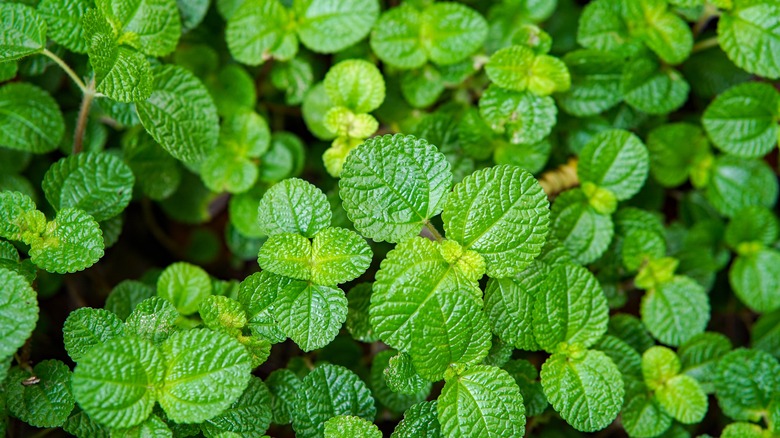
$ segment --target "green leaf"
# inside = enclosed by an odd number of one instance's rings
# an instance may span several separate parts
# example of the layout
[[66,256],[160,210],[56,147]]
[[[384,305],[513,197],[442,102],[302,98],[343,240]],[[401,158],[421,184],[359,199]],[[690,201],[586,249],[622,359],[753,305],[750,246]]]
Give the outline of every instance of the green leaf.
[[256,336],[265,338],[272,342],[277,343],[285,340],[286,336],[280,329],[275,315],[273,311],[273,306],[279,293],[295,280],[279,276],[266,271],[249,275],[239,286],[238,301],[243,305],[248,317],[247,328]]
[[645,327],[639,319],[632,315],[618,313],[611,317],[608,326],[608,333],[617,337],[625,342],[638,352],[642,353],[656,344]]
[[584,8],[580,17],[577,32],[577,42],[585,48],[613,52],[623,55],[632,55],[640,50],[641,44],[637,39],[630,36],[628,28],[623,16],[623,7],[624,3],[620,0],[597,0],[590,3]]
[[[708,140],[701,128],[695,125],[687,123],[672,123],[659,126],[650,131],[647,137],[647,147],[650,158],[650,172],[656,180],[664,187],[676,187],[686,182],[695,165],[709,153],[710,149]],[[686,144],[685,148],[678,147],[682,143]]]
[[382,434],[376,425],[367,420],[353,416],[337,416],[330,419],[324,423],[324,438],[350,438],[354,437],[369,438],[381,438]]
[[102,425],[97,423],[86,415],[87,414],[77,406],[74,410],[72,415],[65,422],[62,427],[66,432],[79,438],[110,438],[109,429]]
[[493,54],[485,67],[485,71],[493,83],[503,88],[518,91],[528,90],[535,94],[544,96],[557,92],[565,91],[570,87],[571,81],[567,67],[560,59],[545,55],[536,55],[530,47],[515,45],[500,50]]
[[413,365],[411,357],[405,353],[399,353],[389,359],[383,371],[384,381],[389,389],[396,393],[411,395],[423,393],[428,394],[431,386],[429,382],[420,377]]
[[[210,93],[215,105],[220,116],[227,117],[240,113],[254,110],[257,100],[257,92],[255,86],[253,77],[241,66],[237,64],[228,64],[219,70],[216,75],[210,75],[204,78],[204,84]],[[218,62],[214,60],[215,65]],[[200,53],[200,49],[196,49]]]
[[662,343],[673,346],[678,346],[698,334],[704,331],[710,316],[709,300],[705,291],[701,286],[689,277],[675,276],[672,280],[658,285],[655,289],[647,291],[642,301],[640,310],[643,322],[652,335]]
[[482,46],[487,36],[487,24],[482,15],[467,6],[452,2],[433,3],[421,13],[420,41],[429,58],[433,63],[441,65],[451,65],[464,60]]
[[84,307],[75,310],[68,315],[63,326],[64,347],[73,361],[77,362],[95,346],[101,345],[107,341],[124,335],[124,324],[115,314],[107,310]]
[[657,60],[640,57],[628,63],[624,69],[621,84],[624,100],[633,107],[648,114],[665,114],[677,110],[686,102],[690,86],[679,72],[669,67],[661,67]]
[[159,297],[152,297],[140,302],[126,319],[126,328],[127,332],[132,333],[141,338],[151,341],[156,345],[160,344],[172,334],[178,330],[176,322],[180,315],[169,301]]
[[177,4],[175,0],[97,0],[96,5],[101,12],[112,24],[114,28],[120,30],[120,40],[134,47],[147,55],[158,57],[167,55],[176,48],[181,32],[181,23]]
[[247,322],[247,317],[240,302],[228,297],[216,295],[212,295],[205,298],[200,304],[198,312],[205,326],[214,331],[222,331],[234,337],[238,337],[242,334],[242,330]]
[[780,252],[772,249],[762,249],[753,254],[737,256],[729,270],[729,281],[735,294],[747,307],[756,312],[761,313],[770,312],[780,308]]
[[448,436],[513,437],[522,437],[525,432],[525,412],[522,396],[512,377],[505,371],[495,367],[484,365],[478,365],[447,379],[437,402],[438,417],[443,435]]
[[642,359],[638,352],[628,344],[619,338],[612,335],[606,334],[593,346],[593,349],[604,352],[616,365],[620,369],[623,376],[624,384],[628,387],[630,380],[640,380],[642,376],[641,364]]
[[[84,18],[90,63],[95,73],[96,91],[104,94],[110,99],[121,102],[136,102],[145,100],[150,97],[154,87],[154,79],[149,61],[139,52],[119,45],[110,29],[106,28],[93,34],[90,27],[86,23],[89,19],[106,20],[92,9],[85,14]],[[103,26],[107,26],[104,20]]]
[[152,414],[143,422],[135,426],[129,428],[113,429],[111,431],[111,438],[138,438],[149,437],[172,438],[173,434],[166,423],[156,414]]
[[744,159],[723,154],[716,159],[713,167],[710,171],[709,181],[705,190],[706,198],[718,212],[728,217],[732,217],[746,207],[760,205],[771,208],[775,203],[778,196],[778,184],[777,179],[770,167],[764,161]]
[[[414,404],[425,400],[431,389],[431,383],[420,378],[413,369],[409,356],[403,353],[396,354],[395,350],[384,350],[375,355],[371,364],[369,383],[373,394],[379,403],[394,412],[403,412]],[[390,380],[397,384],[399,380],[413,380],[420,383],[403,387],[404,392],[397,392],[389,385]],[[395,366],[399,358],[404,358],[405,372],[409,375],[399,376],[399,367]],[[413,379],[404,379],[409,377]]]
[[271,396],[270,402],[272,413],[272,422],[275,424],[289,424],[292,420],[291,416],[293,408],[293,404],[297,394],[302,390],[302,383],[301,379],[288,369],[282,368],[274,371],[269,375],[265,382],[270,392]]
[[328,419],[341,415],[351,415],[372,421],[377,411],[370,391],[357,375],[343,367],[329,364],[324,364],[317,367],[303,379],[302,387],[296,396],[292,413],[292,422],[296,435],[301,438],[324,437],[324,424]]
[[533,311],[537,296],[542,292],[549,270],[546,266],[540,263],[533,263],[530,268],[513,278],[492,278],[488,281],[485,291],[484,302],[484,310],[487,316],[491,327],[491,331],[504,341],[510,343],[519,349],[534,351],[540,349],[533,334]]
[[740,421],[760,421],[772,401],[780,391],[780,363],[768,353],[760,350],[739,348],[722,357],[717,366],[714,382],[719,406],[728,417]]
[[301,179],[291,178],[282,181],[274,185],[265,192],[258,208],[258,219],[261,231],[264,235],[271,236],[282,233],[296,233],[308,238],[312,238],[320,231],[330,225],[332,213],[327,198],[319,188]]
[[404,417],[397,425],[390,438],[438,438],[441,436],[440,427],[438,420],[437,405],[437,401],[428,401],[415,404],[404,413]]
[[774,149],[778,142],[780,131],[778,124],[780,117],[780,93],[770,84],[753,82],[737,85],[720,94],[707,108],[702,117],[702,123],[715,146],[726,153],[748,158],[757,158],[765,155]]
[[[438,244],[427,239],[417,237],[402,242],[389,252],[376,275],[370,309],[370,321],[378,337],[388,345],[401,351],[408,352],[421,340],[425,318],[424,312],[432,312],[431,306],[436,304],[450,308],[456,296],[464,296],[472,300],[457,300],[468,305],[477,312],[479,299],[483,295],[476,282],[465,277],[461,270],[453,268],[441,255]],[[474,328],[467,326],[460,328],[461,336],[470,338]]]
[[557,266],[546,277],[546,286],[541,289],[535,303],[533,315],[535,338],[541,348],[553,353],[560,343],[576,344],[583,348],[589,347],[599,340],[606,331],[609,316],[606,298],[596,278],[585,268],[570,264]]
[[166,364],[164,386],[158,396],[158,400],[170,420],[180,423],[196,423],[211,419],[234,403],[248,386],[251,368],[251,359],[245,348],[234,339],[225,334],[208,330],[191,330],[174,333],[163,343],[161,348]]
[[654,346],[645,351],[642,356],[642,373],[645,383],[650,390],[655,390],[663,386],[672,378],[680,373],[681,365],[681,361],[672,349],[661,346]]
[[356,43],[366,37],[376,21],[379,13],[379,2],[374,0],[299,0],[293,3],[293,8],[297,21],[297,31],[302,43],[308,48],[317,53],[331,53],[340,51]]
[[632,272],[636,272],[646,263],[651,260],[662,258],[666,253],[666,243],[664,236],[647,230],[636,230],[629,233],[624,239],[622,243],[621,254],[622,261],[625,268]]
[[553,354],[543,365],[541,371],[541,379],[545,394],[550,403],[563,419],[579,431],[590,432],[603,429],[615,419],[623,404],[624,389],[620,372],[612,361],[603,352],[586,350],[578,357],[568,357],[561,353]]
[[348,303],[348,310],[346,322],[346,327],[352,337],[356,340],[364,342],[373,342],[378,339],[375,334],[369,320],[369,309],[372,287],[371,283],[360,283],[351,289],[347,295]]
[[347,312],[347,300],[341,289],[312,284],[302,281],[293,281],[279,290],[276,300],[273,306],[274,316],[281,331],[293,340],[303,350],[308,352],[326,346],[335,338],[346,318]]
[[669,429],[673,421],[672,417],[662,409],[655,397],[648,396],[647,394],[639,394],[627,402],[621,413],[621,422],[626,432],[633,437],[645,437],[658,436]]
[[135,135],[127,135],[123,138],[122,145],[123,159],[135,176],[136,186],[146,195],[153,200],[161,200],[170,197],[178,188],[182,178],[182,172],[176,159],[168,153],[147,133],[142,130],[138,130]]
[[104,255],[104,244],[101,230],[97,222],[90,215],[79,209],[67,208],[59,211],[54,220],[50,221],[42,235],[31,242],[30,256],[32,261],[39,267],[50,272],[65,273],[80,271],[95,264]]
[[686,60],[690,54],[693,46],[693,34],[688,24],[680,17],[673,12],[667,10],[668,6],[666,1],[660,0],[644,0],[624,3],[624,16],[629,25],[630,32],[638,37],[667,64],[679,64]]
[[697,381],[692,377],[685,375],[678,375],[666,381],[664,385],[655,390],[655,395],[662,408],[674,418],[684,424],[692,424],[700,422],[704,417],[707,411],[708,404],[706,395]]
[[19,59],[32,54],[41,52],[45,49],[47,28],[46,23],[33,8],[22,4],[6,3],[0,5],[0,26],[5,30],[0,38],[0,61],[7,61]]
[[649,162],[647,149],[639,138],[630,132],[622,130],[611,130],[601,132],[592,137],[580,154],[577,170],[580,181],[593,183],[600,188],[608,190],[613,193],[618,201],[629,199],[641,189],[647,177]]
[[314,76],[311,63],[304,59],[297,57],[285,63],[275,63],[271,70],[270,79],[274,87],[285,92],[285,103],[288,105],[299,105],[303,100],[305,94],[311,87],[314,80]]
[[375,110],[381,105],[385,98],[385,85],[383,76],[375,65],[363,60],[345,60],[331,67],[324,79],[325,89],[331,102],[337,106],[343,106],[356,113],[367,113]]
[[428,55],[421,41],[422,14],[413,6],[404,2],[397,7],[390,8],[379,17],[370,39],[371,49],[386,64],[402,69],[410,69],[422,67],[428,59]]
[[163,271],[158,280],[157,285],[157,294],[172,303],[181,314],[186,315],[196,313],[201,302],[212,293],[212,287],[210,279],[207,273],[201,267],[184,262],[178,262],[170,265]]
[[343,200],[343,206],[356,229],[362,234],[377,241],[397,242],[418,234],[430,218],[440,213],[452,182],[452,175],[446,157],[425,140],[398,134],[370,138],[347,156],[339,183],[339,194]]
[[778,30],[778,17],[780,17],[780,5],[768,0],[734,0],[732,9],[722,14],[718,22],[718,40],[720,45],[732,61],[739,67],[749,72],[772,79],[780,78],[780,30]]
[[521,92],[506,90],[491,84],[478,101],[480,114],[486,123],[496,132],[504,134],[513,143],[529,144],[538,142],[548,136],[556,122],[557,110],[554,101],[550,96],[542,97],[528,91]]
[[[4,147],[41,154],[55,150],[63,137],[65,129],[64,119],[57,103],[46,91],[31,84],[19,82],[6,84],[0,88],[0,139],[0,143]],[[19,5],[2,4],[0,11],[13,6],[23,7]]]
[[727,425],[722,431],[721,438],[762,438],[766,436],[763,429],[759,426],[755,424],[740,422]]
[[[59,360],[45,360],[38,363],[29,371],[16,367],[11,370],[5,384],[9,412],[19,419],[32,426],[39,427],[60,427],[67,419],[74,406],[74,399],[70,388],[71,372],[68,366]],[[26,384],[26,381],[32,377],[36,380],[34,384]]]
[[151,342],[132,337],[122,337],[113,339],[90,350],[75,367],[71,383],[73,394],[80,407],[94,420],[113,428],[131,427],[144,421],[150,414],[155,402],[155,386],[161,385],[166,371],[163,356]]
[[612,52],[595,50],[576,50],[568,53],[562,58],[571,74],[571,89],[558,96],[558,103],[563,110],[570,114],[581,117],[596,115],[617,105],[623,98],[620,86],[624,61],[622,57]]
[[445,82],[439,70],[430,64],[426,64],[419,69],[404,71],[401,76],[401,91],[404,97],[409,104],[416,108],[425,108],[435,103],[445,90]]
[[525,408],[525,413],[527,417],[535,416],[540,414],[547,408],[548,404],[539,377],[539,372],[530,362],[520,359],[508,361],[502,368],[512,376],[518,386],[523,397],[523,401]]
[[507,277],[519,274],[540,253],[546,237],[549,221],[549,205],[545,194],[536,180],[530,173],[516,166],[501,165],[475,172],[456,185],[444,205],[442,216],[447,237],[458,242],[467,250],[472,250],[484,256],[488,275],[492,277]]
[[20,192],[12,191],[0,191],[0,237],[12,240],[20,240],[26,242],[31,242],[36,239],[46,229],[46,219],[44,215],[36,209],[34,201],[28,196]]
[[87,49],[87,44],[84,35],[84,29],[81,23],[81,18],[91,6],[91,2],[87,0],[42,0],[37,7],[38,13],[46,20],[48,37],[59,44],[71,51],[79,53],[86,53]]
[[724,238],[724,242],[739,253],[741,248],[746,244],[757,243],[768,246],[775,242],[780,234],[780,224],[778,220],[770,210],[762,206],[754,206],[745,208],[741,211],[731,220],[726,228]]
[[48,201],[55,209],[78,208],[93,216],[98,222],[109,219],[121,213],[130,202],[135,179],[131,170],[121,159],[111,154],[86,152],[64,158],[53,164],[46,173],[41,184]]
[[191,73],[183,68],[171,65],[154,68],[155,78],[154,91],[147,101],[135,103],[139,118],[144,127],[158,143],[172,155],[188,164],[196,164],[202,161],[210,150],[216,147],[219,129],[216,108],[208,92],[201,82]]
[[714,390],[712,383],[714,379],[716,367],[719,360],[732,349],[732,345],[729,339],[717,332],[706,332],[695,336],[680,346],[678,353],[682,367],[682,372],[696,379],[701,385],[705,392],[712,393]]
[[235,11],[229,17],[225,37],[228,47],[233,58],[242,63],[250,65],[258,65],[273,57],[284,59],[293,57],[297,51],[298,47],[297,39],[294,33],[289,29],[292,19],[290,12],[277,0],[243,0]]
[[37,323],[39,311],[37,300],[37,295],[25,278],[19,274],[8,269],[0,267],[0,340],[0,357],[10,357],[22,346],[31,334]]
[[250,377],[248,386],[241,396],[229,407],[216,416],[201,424],[201,429],[206,436],[217,436],[222,432],[233,432],[245,436],[260,436],[267,430],[271,420],[271,395],[265,384],[258,377]]
[[[304,121],[309,131],[317,138],[323,140],[330,140],[336,138],[336,134],[332,132],[324,126],[324,118],[330,109],[335,106],[330,100],[325,89],[324,83],[320,82],[309,89],[303,100],[301,110]],[[396,10],[401,7],[391,9]]]
[[558,196],[552,206],[551,215],[551,235],[560,240],[575,262],[582,264],[591,263],[600,257],[608,247],[612,239],[614,231],[614,225],[609,215],[601,214],[592,207],[582,190],[574,189],[565,192]]

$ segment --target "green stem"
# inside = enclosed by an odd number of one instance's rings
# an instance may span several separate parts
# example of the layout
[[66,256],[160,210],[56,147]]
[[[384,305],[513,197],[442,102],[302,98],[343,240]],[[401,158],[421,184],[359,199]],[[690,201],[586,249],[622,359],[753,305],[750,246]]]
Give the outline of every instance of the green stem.
[[443,236],[441,234],[429,221],[425,221],[425,226],[437,242],[441,242],[443,240]]
[[71,68],[59,57],[47,49],[43,49],[42,54],[50,58],[66,72],[82,91],[86,94],[87,90],[87,86]]
[[96,95],[95,90],[95,82],[93,78],[85,89],[77,120],[76,126],[74,130],[74,137],[72,153],[75,155],[81,152],[83,148],[83,141],[90,109],[93,101]]
[[718,46],[719,42],[718,41],[718,37],[714,36],[700,41],[694,44],[693,48],[691,53],[695,53],[714,47]]

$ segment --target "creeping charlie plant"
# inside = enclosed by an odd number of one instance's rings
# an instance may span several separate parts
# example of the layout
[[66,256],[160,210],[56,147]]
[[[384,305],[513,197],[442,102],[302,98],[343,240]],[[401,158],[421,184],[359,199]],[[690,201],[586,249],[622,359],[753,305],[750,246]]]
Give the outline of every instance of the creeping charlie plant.
[[214,0],[0,0],[0,436],[332,438],[681,437],[780,438],[780,223],[778,219],[778,142],[780,138],[780,0]]

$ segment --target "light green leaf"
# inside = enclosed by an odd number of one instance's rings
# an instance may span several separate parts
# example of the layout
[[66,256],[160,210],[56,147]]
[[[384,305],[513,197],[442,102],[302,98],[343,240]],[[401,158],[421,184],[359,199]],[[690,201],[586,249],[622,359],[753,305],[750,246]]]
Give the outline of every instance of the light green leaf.
[[398,134],[371,138],[348,154],[339,183],[339,194],[343,200],[343,206],[356,229],[362,234],[377,241],[397,242],[419,234],[424,224],[441,211],[452,182],[452,175],[446,157],[425,140]]
[[507,277],[520,274],[541,251],[547,233],[549,221],[549,203],[540,185],[530,173],[516,166],[499,165],[494,167],[475,172],[456,185],[445,203],[442,214],[447,238],[457,241],[467,250],[472,250],[484,256],[488,275],[492,277]]
[[181,23],[176,0],[97,0],[96,5],[101,12],[112,24],[114,28],[120,30],[120,40],[134,47],[147,55],[158,57],[167,55],[175,49],[181,34]]
[[292,420],[291,416],[296,395],[302,390],[302,380],[289,369],[283,368],[274,371],[269,375],[265,382],[271,395],[270,403],[272,412],[272,422],[275,424],[289,424]]
[[247,317],[240,302],[226,296],[217,295],[213,295],[205,298],[200,304],[198,312],[205,326],[214,331],[222,331],[234,337],[238,337],[242,334],[242,330],[247,322]]
[[375,0],[299,0],[293,3],[293,8],[297,21],[297,31],[302,43],[308,48],[315,52],[322,53],[331,53],[340,51],[356,43],[366,37],[376,21],[379,13],[379,2]]
[[279,290],[276,300],[273,306],[274,316],[278,323],[278,327],[303,350],[308,352],[326,346],[335,338],[346,318],[347,312],[347,300],[341,289],[312,284],[302,281],[293,281]]
[[780,94],[771,84],[753,82],[734,86],[718,96],[707,108],[702,117],[702,123],[713,143],[723,152],[748,158],[757,158],[765,155],[774,149],[778,142],[780,131],[778,124],[780,117]]
[[161,146],[178,159],[190,164],[196,164],[203,160],[209,151],[216,147],[219,129],[216,108],[206,88],[193,74],[181,67],[167,65],[155,68],[155,90],[147,101],[136,103],[137,112],[143,126]]
[[706,395],[697,381],[693,378],[684,374],[673,377],[667,381],[660,387],[655,390],[655,395],[662,408],[674,418],[684,424],[692,424],[700,422],[704,417],[707,411],[708,404]]
[[157,201],[168,198],[177,190],[182,178],[182,172],[176,159],[164,150],[149,134],[142,130],[137,130],[135,135],[129,134],[124,137],[122,143],[123,159],[130,168],[135,176],[136,186],[146,195],[150,198]]
[[663,235],[647,230],[633,230],[623,240],[620,255],[624,267],[632,272],[636,272],[648,261],[662,258],[666,253],[666,242]]
[[442,76],[438,69],[431,65],[427,64],[418,69],[404,71],[401,76],[401,81],[400,85],[402,94],[408,103],[416,108],[425,108],[435,103],[443,93],[446,85]]
[[735,294],[747,307],[756,312],[761,313],[770,312],[780,308],[780,252],[772,249],[762,249],[753,254],[737,256],[729,271],[729,281]]
[[404,413],[404,418],[398,423],[390,438],[438,438],[441,436],[440,425],[438,421],[437,405],[437,401],[428,401],[415,404]]
[[520,437],[524,435],[526,419],[522,396],[513,378],[505,371],[495,367],[484,365],[479,365],[470,368],[466,371],[448,378],[437,402],[438,417],[443,435],[451,437],[459,436],[502,437]]
[[645,383],[650,390],[655,390],[663,386],[673,377],[680,373],[681,365],[680,360],[673,350],[662,346],[654,346],[645,351],[642,356],[642,373]]
[[[408,355],[391,350],[384,350],[375,355],[371,364],[369,383],[373,394],[379,403],[394,412],[403,412],[414,404],[425,400],[431,391],[431,383],[424,380],[415,372]],[[396,385],[403,380],[403,392],[397,392],[389,384],[390,380]],[[396,366],[401,358],[406,358],[401,362],[405,365],[403,371]]]
[[271,236],[282,233],[296,233],[312,239],[320,230],[330,226],[332,213],[327,198],[321,190],[312,184],[297,178],[289,178],[274,185],[265,192],[258,208],[258,219],[261,231],[265,235]]
[[714,381],[718,403],[724,414],[738,421],[760,421],[772,401],[780,391],[780,363],[768,353],[760,350],[739,348],[725,355],[718,363]]
[[428,57],[433,63],[441,65],[451,65],[464,60],[482,46],[487,36],[488,27],[484,18],[476,11],[464,5],[452,2],[435,3],[424,9],[421,15],[420,36],[421,44],[427,53]]
[[752,160],[726,155],[717,157],[710,173],[709,180],[705,190],[705,197],[718,212],[728,217],[732,217],[741,210],[750,206],[762,205],[766,207],[772,207],[776,202],[778,195],[778,181],[772,170],[765,162],[758,160]]
[[247,328],[256,336],[265,338],[274,343],[283,342],[287,336],[281,331],[272,307],[279,293],[295,280],[279,276],[264,271],[248,276],[239,286],[238,300],[243,305],[248,317]]
[[121,102],[136,102],[145,100],[150,97],[154,87],[154,79],[149,61],[139,52],[119,45],[110,29],[104,29],[93,34],[90,28],[86,23],[90,18],[106,20],[97,14],[93,9],[85,14],[84,19],[88,44],[88,52],[91,64],[95,73],[96,91],[104,94],[110,99]]
[[62,427],[66,432],[79,438],[109,438],[109,428],[97,423],[88,416],[77,406],[74,410],[72,415],[65,422]]
[[71,382],[73,394],[79,405],[91,419],[113,428],[124,428],[133,426],[142,422],[149,416],[155,403],[156,391],[154,387],[162,384],[165,373],[164,357],[151,342],[132,337],[123,337],[111,340],[90,350],[75,367]]
[[170,265],[163,271],[158,280],[157,285],[157,294],[172,303],[181,314],[186,315],[196,313],[201,302],[212,293],[212,287],[210,279],[207,273],[201,267],[184,262],[178,262]]
[[725,229],[724,242],[739,253],[741,248],[752,243],[757,243],[768,246],[775,242],[780,234],[780,224],[772,211],[765,207],[761,206],[751,206],[742,210],[734,216]]
[[120,319],[125,320],[133,311],[138,304],[144,300],[155,296],[156,292],[155,288],[139,281],[129,280],[124,280],[115,286],[106,300],[104,308],[116,314]]
[[277,0],[243,0],[228,20],[225,38],[231,54],[237,61],[250,65],[259,65],[272,57],[281,58],[292,58],[298,50],[296,35],[289,29],[292,19],[290,12]]
[[763,438],[766,436],[761,426],[755,424],[742,422],[738,422],[727,425],[722,431],[721,438]]
[[124,335],[124,324],[115,314],[107,310],[84,307],[75,310],[69,314],[64,323],[63,330],[64,345],[68,354],[74,362],[78,361],[95,346],[101,345],[107,341]]
[[560,343],[575,344],[582,348],[589,347],[598,341],[606,331],[609,314],[606,297],[597,280],[587,269],[573,264],[564,264],[555,268],[546,277],[546,286],[540,289],[535,303],[533,315],[535,338],[541,348],[554,353]]
[[430,390],[431,384],[419,376],[413,365],[411,358],[407,353],[399,353],[389,359],[383,371],[384,382],[390,390],[402,394],[412,395],[424,393],[428,394]]
[[[35,365],[30,371],[15,367],[10,371],[5,384],[9,412],[17,418],[32,426],[39,427],[60,427],[67,419],[74,406],[74,398],[70,389],[71,372],[68,366],[59,360],[44,360]],[[37,383],[30,385],[24,382],[31,377],[35,377]]]
[[7,61],[19,59],[32,54],[41,52],[45,49],[47,28],[45,20],[32,8],[23,4],[11,3],[5,3],[0,6],[0,25],[4,30],[0,40],[0,61]]
[[586,350],[578,357],[568,357],[561,353],[553,354],[543,365],[541,371],[541,379],[545,394],[553,408],[570,424],[576,429],[585,432],[591,432],[605,428],[616,418],[623,404],[624,388],[620,372],[612,361],[603,352]]
[[[647,137],[647,147],[650,158],[650,172],[656,180],[664,187],[676,187],[687,181],[690,173],[696,164],[708,154],[710,149],[708,140],[701,128],[695,125],[683,122],[662,125],[651,130]],[[685,148],[679,147],[680,144],[686,144]]]
[[348,303],[348,310],[346,322],[346,328],[354,339],[364,342],[373,342],[378,339],[375,334],[369,320],[369,308],[372,289],[371,283],[360,283],[351,289],[347,295]]
[[629,199],[641,189],[647,177],[649,165],[648,152],[641,140],[636,135],[624,130],[607,130],[599,133],[592,137],[580,154],[577,170],[580,181],[593,183],[600,188],[608,190],[613,193],[618,201]]
[[480,114],[487,124],[496,132],[504,134],[513,143],[519,143],[528,144],[540,141],[549,135],[556,122],[557,114],[557,108],[552,97],[542,97],[528,91],[520,92],[507,90],[491,85],[483,94],[479,101],[479,108]]
[[159,297],[152,297],[140,302],[126,320],[126,331],[146,340],[152,341],[155,345],[159,345],[178,329],[176,322],[180,315],[169,301]]
[[655,398],[644,394],[638,394],[628,401],[621,412],[621,421],[626,432],[632,437],[653,437],[658,436],[669,429],[673,421],[672,417],[663,410]]
[[577,42],[585,48],[613,52],[623,55],[633,55],[641,49],[641,43],[635,38],[631,37],[623,15],[623,8],[624,2],[620,0],[597,0],[590,3],[584,8],[580,17],[577,32]]
[[428,59],[428,54],[423,46],[421,39],[422,15],[412,4],[403,3],[397,7],[391,8],[382,14],[375,26],[370,39],[371,49],[385,63],[401,69],[410,69],[422,67]]
[[322,229],[314,238],[312,244],[311,279],[314,283],[322,285],[334,285],[348,282],[362,275],[369,267],[372,257],[372,252],[366,241],[359,235],[353,231],[342,228],[329,228]]
[[679,109],[686,101],[690,87],[681,74],[672,68],[661,69],[658,62],[653,59],[640,57],[628,63],[624,69],[621,84],[622,93],[626,102],[633,107],[648,114],[665,114]]
[[355,437],[366,438],[382,438],[382,434],[376,425],[365,419],[359,417],[342,415],[334,417],[324,423],[324,438],[351,438]]
[[156,414],[152,414],[143,422],[135,426],[129,428],[113,429],[111,431],[111,438],[144,438],[148,437],[161,438],[172,438],[173,434],[166,423]]
[[689,277],[676,276],[670,281],[657,285],[655,289],[647,291],[642,300],[640,313],[644,324],[653,336],[664,344],[678,346],[694,336],[704,331],[710,316],[709,300],[705,291],[699,284]]
[[[323,140],[331,140],[336,138],[336,134],[332,133],[329,129],[324,126],[324,118],[330,109],[335,106],[330,100],[325,89],[324,83],[320,82],[309,89],[304,97],[301,108],[303,119],[309,131],[317,138]],[[400,7],[391,10],[403,9]]]
[[79,209],[67,208],[59,211],[54,220],[50,222],[40,237],[32,241],[29,253],[32,261],[39,267],[50,272],[65,273],[80,271],[91,266],[99,260],[104,254],[104,244],[101,230],[97,222],[90,215]]
[[363,60],[345,60],[331,67],[324,79],[325,89],[331,102],[337,106],[343,106],[356,113],[368,113],[378,108],[385,99],[385,84],[383,76],[375,65]]
[[86,152],[64,158],[53,164],[46,173],[41,184],[47,199],[55,209],[78,208],[93,216],[97,221],[107,220],[121,213],[131,200],[135,179],[131,170],[121,159],[113,154]]
[[[205,77],[203,81],[211,96],[217,109],[217,113],[223,117],[229,117],[238,113],[250,111],[254,110],[257,102],[257,93],[253,77],[242,66],[233,63],[222,67],[217,74],[213,74]],[[200,53],[201,49],[196,49]],[[215,59],[214,64],[218,63]]]
[[[46,91],[31,84],[19,82],[6,84],[0,88],[0,140],[0,144],[4,147],[41,154],[55,150],[63,137],[65,129],[64,119],[57,103]],[[3,4],[0,8],[4,10],[9,7],[18,5]]]
[[324,364],[317,367],[304,378],[301,390],[297,392],[292,413],[292,422],[296,435],[301,438],[324,437],[324,424],[328,419],[341,415],[351,415],[372,421],[377,411],[370,391],[357,375],[343,367],[329,364]]
[[0,267],[0,340],[0,357],[10,357],[23,345],[34,329],[38,319],[39,310],[37,300],[37,295],[28,282],[19,274],[8,269]]
[[551,212],[551,235],[560,240],[575,262],[582,264],[591,263],[600,257],[608,247],[614,234],[614,226],[609,215],[601,214],[592,207],[582,190],[574,189],[565,192],[558,196],[553,204]]
[[[465,277],[459,269],[454,269],[441,255],[438,244],[427,239],[417,237],[399,243],[396,248],[389,252],[376,275],[370,309],[370,321],[380,339],[388,345],[401,351],[409,352],[421,339],[425,318],[423,312],[432,310],[428,302],[449,306],[454,297],[461,295],[478,301],[483,295],[476,282]],[[473,327],[466,326],[461,329],[461,335],[470,338]],[[479,305],[472,300],[472,308]]]
[[772,79],[780,78],[780,6],[771,0],[734,0],[732,9],[722,14],[718,22],[718,40],[720,45],[732,61],[739,67],[749,72]]
[[161,348],[166,364],[164,386],[158,396],[158,400],[170,420],[180,423],[197,423],[213,418],[237,400],[247,387],[249,381],[251,368],[251,359],[245,348],[234,339],[225,334],[208,330],[191,330],[174,333],[163,343]]
[[246,389],[240,397],[229,407],[216,416],[201,424],[201,429],[206,436],[218,436],[223,432],[231,432],[246,436],[260,436],[267,430],[271,420],[271,395],[267,387],[259,378],[252,376]]
[[679,64],[686,60],[690,54],[693,46],[693,34],[688,24],[680,17],[673,12],[667,10],[668,6],[667,2],[663,0],[642,0],[636,1],[624,2],[624,17],[629,24],[630,32],[638,37],[667,64]]
[[484,310],[491,326],[491,331],[504,341],[510,343],[519,349],[532,351],[540,349],[533,334],[533,313],[535,301],[545,285],[549,269],[543,263],[535,263],[519,275],[513,278],[492,278],[488,281],[485,291],[484,302]]
[[620,87],[623,66],[625,61],[622,57],[612,52],[593,50],[576,50],[566,54],[563,59],[571,75],[571,89],[558,96],[558,103],[565,112],[581,117],[596,115],[617,105],[623,98]]
[[36,209],[34,201],[28,196],[20,192],[12,191],[0,191],[0,226],[0,237],[12,240],[30,242],[38,238],[41,233],[45,231],[46,225],[46,219],[44,215]]
[[37,9],[39,14],[46,21],[48,37],[59,44],[71,51],[79,53],[86,53],[87,49],[87,43],[84,36],[84,30],[81,22],[81,18],[93,3],[88,0],[42,0],[38,5]]
[[201,176],[206,186],[211,190],[217,192],[241,193],[250,189],[256,183],[258,176],[258,170],[257,165],[247,158],[225,148],[219,145],[205,160],[202,164],[201,169]]
[[571,79],[566,65],[560,60],[551,56],[535,54],[531,48],[525,46],[515,45],[500,50],[493,54],[485,67],[485,71],[492,82],[500,87],[517,91],[529,90],[534,94],[545,96],[558,91],[565,91],[570,87]]
[[284,91],[285,95],[285,103],[288,105],[299,105],[303,100],[305,94],[311,87],[314,80],[314,75],[311,62],[306,59],[300,57],[296,57],[285,63],[275,63],[270,74],[271,83],[278,89]]

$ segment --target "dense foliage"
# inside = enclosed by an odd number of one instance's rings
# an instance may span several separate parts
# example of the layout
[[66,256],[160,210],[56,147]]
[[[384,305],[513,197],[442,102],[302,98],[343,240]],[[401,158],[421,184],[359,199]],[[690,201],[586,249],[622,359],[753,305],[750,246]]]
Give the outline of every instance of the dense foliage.
[[777,212],[780,122],[780,0],[512,0],[445,2],[406,0],[0,0],[0,435],[103,437],[233,437],[368,438],[574,436],[600,431],[600,436],[758,438],[780,436],[780,227]]

